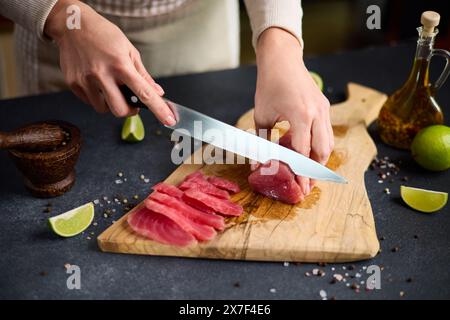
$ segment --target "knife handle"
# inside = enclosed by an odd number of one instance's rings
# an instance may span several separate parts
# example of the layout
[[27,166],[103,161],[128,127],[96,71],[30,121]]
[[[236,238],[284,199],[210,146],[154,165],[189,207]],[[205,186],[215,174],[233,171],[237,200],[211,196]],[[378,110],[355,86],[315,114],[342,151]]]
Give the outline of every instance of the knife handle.
[[143,108],[147,109],[147,107],[130,88],[125,85],[120,85],[119,88],[123,95],[128,105],[133,108]]

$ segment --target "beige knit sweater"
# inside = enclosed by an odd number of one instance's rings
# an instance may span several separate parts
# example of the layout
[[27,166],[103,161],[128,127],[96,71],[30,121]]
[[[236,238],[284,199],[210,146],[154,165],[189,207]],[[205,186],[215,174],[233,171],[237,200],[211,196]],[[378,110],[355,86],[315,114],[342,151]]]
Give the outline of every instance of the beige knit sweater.
[[[300,42],[303,47],[301,21],[302,15],[301,0],[245,0],[245,2],[250,19],[253,32],[253,46],[256,47],[256,42],[260,34],[269,27],[280,27],[292,33]],[[206,0],[86,0],[84,1],[100,13],[118,15],[141,17],[150,17],[160,15],[169,15],[187,2],[192,1],[208,1]],[[12,20],[32,32],[40,38],[44,37],[43,31],[46,20],[51,10],[58,0],[0,0],[0,14]]]

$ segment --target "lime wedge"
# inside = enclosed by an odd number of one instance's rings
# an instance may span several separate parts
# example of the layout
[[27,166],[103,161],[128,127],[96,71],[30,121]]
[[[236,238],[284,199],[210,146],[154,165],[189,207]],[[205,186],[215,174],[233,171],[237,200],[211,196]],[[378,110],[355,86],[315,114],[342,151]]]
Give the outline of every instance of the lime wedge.
[[323,81],[321,77],[317,73],[310,71],[310,74],[313,79],[316,83],[320,90],[323,92]]
[[401,186],[401,197],[405,203],[409,205],[412,208],[419,211],[428,213],[438,211],[446,205],[448,198],[448,193],[428,190],[410,187],[405,186]]
[[86,229],[91,223],[94,217],[94,206],[92,202],[88,203],[76,208],[54,217],[49,218],[48,221],[51,229],[57,234],[63,237],[71,237],[76,235],[80,233]]
[[138,142],[143,140],[145,136],[145,131],[143,123],[141,118],[138,113],[136,115],[129,117],[127,117],[123,125],[121,134],[122,140],[129,142]]

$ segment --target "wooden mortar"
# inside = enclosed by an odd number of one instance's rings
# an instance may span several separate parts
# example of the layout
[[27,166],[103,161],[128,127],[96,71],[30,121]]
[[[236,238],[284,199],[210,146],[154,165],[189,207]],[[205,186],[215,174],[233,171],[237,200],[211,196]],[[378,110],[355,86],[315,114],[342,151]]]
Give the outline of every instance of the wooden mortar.
[[25,186],[34,196],[47,198],[61,195],[68,191],[73,185],[75,181],[75,172],[74,168],[80,152],[81,142],[81,137],[79,129],[70,123],[62,121],[46,121],[37,123],[38,124],[45,123],[58,125],[65,131],[69,133],[70,137],[66,144],[58,147],[54,151],[38,152],[32,152],[17,150],[10,150],[9,153],[15,164],[23,175]]

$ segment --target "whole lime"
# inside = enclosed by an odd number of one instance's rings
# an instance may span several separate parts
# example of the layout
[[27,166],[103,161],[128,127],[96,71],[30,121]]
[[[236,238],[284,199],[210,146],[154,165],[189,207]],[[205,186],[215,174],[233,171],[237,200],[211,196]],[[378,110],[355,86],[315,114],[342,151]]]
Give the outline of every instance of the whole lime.
[[450,127],[443,125],[434,125],[425,128],[418,132],[411,145],[411,151],[413,157],[417,163],[426,169],[433,171],[442,171],[450,168]]

